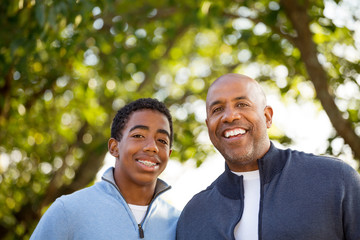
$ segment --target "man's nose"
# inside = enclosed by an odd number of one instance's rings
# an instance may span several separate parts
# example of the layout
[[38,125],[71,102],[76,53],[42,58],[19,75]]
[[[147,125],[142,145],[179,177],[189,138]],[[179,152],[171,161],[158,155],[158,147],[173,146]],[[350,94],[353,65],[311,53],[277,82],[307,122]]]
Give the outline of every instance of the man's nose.
[[148,139],[145,144],[144,149],[144,151],[155,152],[153,153],[158,153],[159,150],[156,144],[156,140],[154,139]]
[[222,122],[226,123],[224,122],[230,123],[241,118],[240,113],[234,109],[230,107],[228,107],[224,110],[222,118]]

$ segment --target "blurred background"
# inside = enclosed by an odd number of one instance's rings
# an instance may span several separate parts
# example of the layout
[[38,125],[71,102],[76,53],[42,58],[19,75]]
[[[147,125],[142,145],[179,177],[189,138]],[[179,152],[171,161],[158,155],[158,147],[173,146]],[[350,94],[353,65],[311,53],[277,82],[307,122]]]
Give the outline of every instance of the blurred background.
[[258,80],[267,92],[269,104],[274,107],[274,123],[269,132],[272,141],[279,147],[290,147],[300,150],[339,157],[358,170],[360,157],[360,1],[306,0],[231,0],[214,1],[192,0],[2,0],[0,6],[0,239],[28,239],[42,214],[56,198],[93,184],[107,167],[113,165],[114,160],[107,155],[107,142],[110,135],[110,124],[117,110],[130,101],[143,97],[153,97],[165,102],[173,114],[175,139],[171,160],[161,177],[174,186],[165,197],[180,210],[193,194],[204,188],[224,170],[224,161],[210,144],[205,123],[205,100],[207,88],[217,77],[230,72],[243,73]]

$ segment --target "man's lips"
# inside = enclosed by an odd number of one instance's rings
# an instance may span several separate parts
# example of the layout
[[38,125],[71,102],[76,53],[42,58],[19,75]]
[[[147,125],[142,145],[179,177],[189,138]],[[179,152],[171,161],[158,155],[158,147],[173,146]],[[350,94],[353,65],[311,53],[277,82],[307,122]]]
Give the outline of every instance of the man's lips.
[[226,138],[236,137],[237,136],[243,135],[248,131],[243,128],[235,128],[231,129],[228,129],[223,132],[223,136]]

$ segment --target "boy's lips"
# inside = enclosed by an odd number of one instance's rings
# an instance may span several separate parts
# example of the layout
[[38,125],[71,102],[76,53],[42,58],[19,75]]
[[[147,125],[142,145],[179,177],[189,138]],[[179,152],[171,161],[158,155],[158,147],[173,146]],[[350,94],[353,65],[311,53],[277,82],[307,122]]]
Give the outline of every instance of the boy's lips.
[[161,161],[155,156],[151,156],[145,155],[142,154],[141,156],[137,156],[135,160],[140,164],[144,166],[149,168],[153,168],[157,166],[159,166]]
[[136,161],[148,167],[153,167],[157,165],[159,165],[159,163],[147,160],[138,160]]

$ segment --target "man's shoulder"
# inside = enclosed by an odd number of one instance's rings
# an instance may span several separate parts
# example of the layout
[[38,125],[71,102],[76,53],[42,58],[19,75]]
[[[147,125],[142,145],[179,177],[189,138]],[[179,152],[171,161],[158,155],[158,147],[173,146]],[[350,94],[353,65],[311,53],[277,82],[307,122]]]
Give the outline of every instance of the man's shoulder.
[[[322,155],[318,155],[297,150],[289,149],[288,148],[288,153],[292,154],[291,155],[291,159],[292,161],[296,161],[303,162],[307,164],[312,163],[310,164],[319,165],[324,167],[328,166],[329,167],[337,167],[341,168],[348,165],[347,163],[340,159],[332,156]],[[282,150],[285,151],[287,150]]]
[[342,178],[347,177],[351,175],[358,175],[357,171],[348,163],[341,159],[332,156],[322,155],[318,155],[311,153],[307,153],[302,151],[290,149],[285,149],[287,150],[282,150],[284,155],[288,158],[287,163],[288,166],[293,166],[289,168],[298,171],[306,171],[313,172],[313,170],[318,170],[323,174],[328,174],[332,176],[337,176]]

